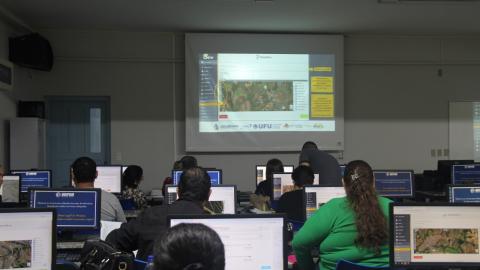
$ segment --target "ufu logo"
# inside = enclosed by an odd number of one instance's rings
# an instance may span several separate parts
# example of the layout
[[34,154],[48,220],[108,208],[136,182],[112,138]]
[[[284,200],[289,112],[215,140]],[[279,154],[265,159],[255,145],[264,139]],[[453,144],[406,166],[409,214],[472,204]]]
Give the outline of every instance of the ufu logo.
[[75,196],[74,193],[67,193],[57,192],[56,195],[57,198],[71,198]]

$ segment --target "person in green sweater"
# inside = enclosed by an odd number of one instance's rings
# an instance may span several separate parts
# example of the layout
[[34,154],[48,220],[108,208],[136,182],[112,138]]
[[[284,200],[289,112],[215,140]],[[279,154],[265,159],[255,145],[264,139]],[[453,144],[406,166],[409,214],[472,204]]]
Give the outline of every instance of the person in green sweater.
[[364,161],[351,161],[346,167],[343,182],[347,197],[333,199],[325,204],[312,216],[308,219],[302,228],[298,231],[293,240],[292,245],[297,258],[299,269],[310,270],[315,268],[310,251],[315,247],[319,247],[320,255],[319,269],[324,270],[335,269],[337,262],[342,259],[368,266],[389,266],[388,229],[388,208],[391,200],[378,196],[375,189],[373,171],[369,164]]

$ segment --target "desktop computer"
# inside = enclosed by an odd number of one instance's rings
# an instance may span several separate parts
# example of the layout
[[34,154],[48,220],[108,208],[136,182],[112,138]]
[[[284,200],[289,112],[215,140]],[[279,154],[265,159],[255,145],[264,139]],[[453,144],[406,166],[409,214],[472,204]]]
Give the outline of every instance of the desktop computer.
[[[236,185],[219,185],[217,186],[211,186],[211,194],[208,201],[205,206],[206,209],[213,214],[236,214]],[[171,204],[177,200],[177,186],[167,185],[166,188],[166,203]]]
[[449,202],[454,203],[480,203],[480,186],[474,185],[450,185],[448,188],[448,192]]
[[390,266],[397,268],[415,269],[424,268],[439,269],[471,267],[480,267],[479,241],[480,219],[480,204],[437,204],[415,203],[392,203],[390,207]]
[[122,173],[122,166],[115,166],[97,166],[97,170],[98,174],[97,178],[95,179],[94,186],[95,188],[99,188],[105,191],[113,193],[121,193]]
[[286,238],[286,224],[284,215],[195,215],[191,216],[168,216],[168,223],[172,227],[181,223],[201,223],[211,228],[218,233],[225,247],[225,269],[233,270],[256,269],[274,270],[279,269],[287,269]]
[[375,186],[377,193],[381,196],[392,198],[414,198],[414,172],[411,170],[374,170]]
[[[294,188],[293,180],[291,175],[293,175],[290,173],[277,173],[273,175],[273,198],[272,198],[274,201],[279,200],[281,196],[285,193],[293,190]],[[314,174],[314,180],[313,184],[318,186],[319,182],[319,174]]]
[[55,210],[51,209],[0,209],[0,269],[19,269],[42,270],[53,270],[55,266],[55,250],[56,236],[55,229],[56,219]]
[[49,188],[52,186],[51,179],[51,174],[52,176],[51,170],[13,170],[9,172],[13,175],[20,175],[21,179],[21,193],[27,194],[30,187],[44,187]]
[[317,185],[306,185],[303,190],[304,190],[304,213],[305,220],[315,213],[321,206],[329,201],[334,198],[345,197],[346,195],[344,187],[325,187]]
[[470,184],[480,185],[480,163],[475,163],[477,164],[456,164],[452,165],[452,171],[451,175],[452,183],[453,185]]
[[19,203],[20,201],[20,194],[21,176],[19,175],[4,175],[3,178],[3,183],[0,188],[1,192],[2,199],[2,203]]
[[[207,172],[211,179],[211,182],[212,186],[217,185],[221,185],[222,183],[222,170],[218,169],[206,169]],[[172,170],[172,173],[173,185],[178,185],[178,183],[183,172],[182,170]]]
[[[256,185],[257,187],[259,183],[265,180],[266,180],[266,165],[256,165],[256,179]],[[284,173],[292,173],[294,169],[294,166],[292,165],[284,165]]]

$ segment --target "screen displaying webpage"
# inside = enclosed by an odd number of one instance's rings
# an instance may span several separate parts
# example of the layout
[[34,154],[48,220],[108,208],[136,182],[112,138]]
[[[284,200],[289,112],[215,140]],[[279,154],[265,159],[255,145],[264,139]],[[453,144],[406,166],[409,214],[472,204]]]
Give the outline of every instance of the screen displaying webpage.
[[[257,185],[261,182],[265,180],[266,180],[266,165],[257,165],[256,167]],[[292,173],[294,169],[294,166],[292,165],[284,165],[284,172],[287,173]]]
[[[279,200],[282,195],[287,192],[293,191],[294,189],[294,184],[291,175],[293,174],[289,173],[280,173],[278,174],[274,174],[273,177],[273,200]],[[314,174],[314,179],[313,184],[318,186],[319,182],[319,174]]]
[[18,175],[6,175],[4,176],[3,177],[3,183],[1,187],[2,202],[17,203],[20,201],[20,176]]
[[227,218],[195,219],[171,219],[171,226],[183,223],[201,223],[211,228],[218,233],[225,247],[226,270],[264,269],[275,270],[284,269],[284,241],[283,237],[284,231],[284,222],[283,218]]
[[449,189],[449,201],[453,203],[480,203],[480,186],[450,186]]
[[98,174],[97,178],[95,179],[94,186],[96,188],[100,188],[108,192],[115,193],[121,193],[121,181],[122,175],[121,166],[97,166],[97,170]]
[[452,183],[455,184],[480,184],[480,164],[466,164],[464,165],[453,165],[452,168]]
[[20,175],[22,180],[21,183],[21,192],[25,193],[28,192],[28,188],[33,187],[50,187],[51,185],[51,175],[50,171],[12,171],[11,173],[16,175]]
[[335,131],[335,56],[331,54],[271,54],[249,53],[203,53],[198,56],[199,74],[199,132],[217,133],[222,132],[281,132],[299,131],[330,132]]
[[[222,179],[221,178],[222,174],[220,170],[207,170],[207,173],[210,177],[212,186],[213,185],[219,185],[222,183]],[[182,174],[184,172],[181,170],[175,170],[173,171],[172,172],[173,185],[178,185],[179,182]]]
[[346,195],[344,187],[331,187],[309,186],[305,186],[304,189],[305,194],[305,198],[306,218],[308,218],[316,212],[321,206],[329,201],[334,198],[345,197]]
[[394,261],[396,265],[406,265],[418,263],[444,263],[453,266],[457,263],[480,263],[479,242],[480,218],[480,206],[394,206],[393,210],[394,254]]
[[375,187],[379,195],[387,197],[413,197],[413,171],[374,171],[375,181]]
[[51,270],[52,265],[53,235],[53,213],[45,212],[18,212],[16,213],[0,213],[0,269],[37,270]]

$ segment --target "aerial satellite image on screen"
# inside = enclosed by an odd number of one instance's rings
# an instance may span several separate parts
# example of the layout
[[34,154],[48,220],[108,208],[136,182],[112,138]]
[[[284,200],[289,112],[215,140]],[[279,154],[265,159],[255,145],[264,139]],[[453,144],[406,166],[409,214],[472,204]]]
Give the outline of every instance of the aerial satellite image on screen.
[[21,241],[0,241],[0,269],[5,269],[26,268],[31,266],[32,242],[31,240],[25,240]]
[[292,81],[222,81],[220,84],[221,93],[220,94],[220,111],[227,112],[265,111],[293,111],[293,85]]
[[414,253],[429,254],[479,254],[479,246],[478,229],[453,229],[449,228],[441,229],[433,229],[423,228],[414,230],[415,240],[415,248]]

